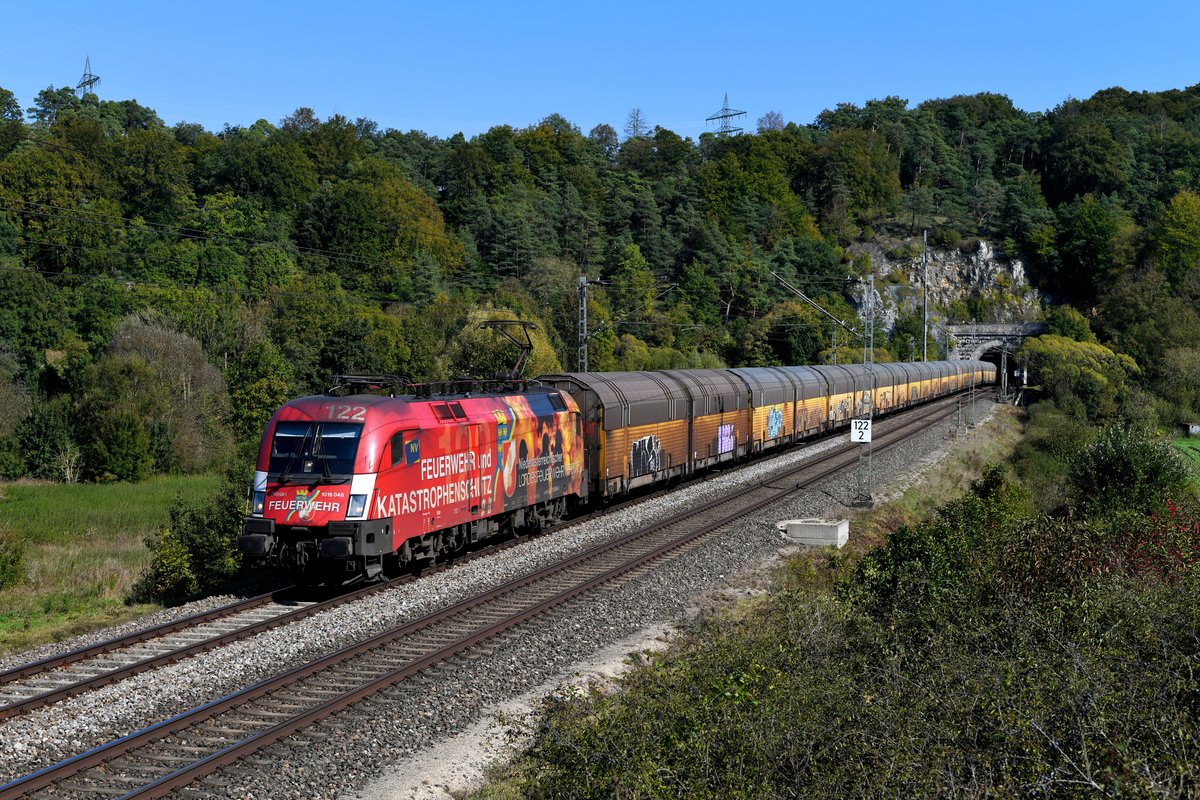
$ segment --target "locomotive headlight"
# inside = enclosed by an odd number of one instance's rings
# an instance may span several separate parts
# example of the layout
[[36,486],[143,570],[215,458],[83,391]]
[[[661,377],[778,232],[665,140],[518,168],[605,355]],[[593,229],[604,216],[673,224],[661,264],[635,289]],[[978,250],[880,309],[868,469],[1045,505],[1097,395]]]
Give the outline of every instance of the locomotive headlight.
[[262,517],[264,513],[265,499],[266,491],[254,491],[252,495],[252,516]]
[[367,497],[366,495],[351,495],[349,499],[349,504],[347,514],[348,518],[362,517],[365,512]]

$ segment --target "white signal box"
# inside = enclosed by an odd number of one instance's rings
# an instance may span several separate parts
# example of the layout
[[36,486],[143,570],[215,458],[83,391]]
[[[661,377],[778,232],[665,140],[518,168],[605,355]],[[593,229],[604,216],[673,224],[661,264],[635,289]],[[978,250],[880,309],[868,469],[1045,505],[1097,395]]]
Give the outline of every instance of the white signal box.
[[872,440],[872,421],[869,417],[865,419],[851,419],[850,438],[851,443],[870,443]]

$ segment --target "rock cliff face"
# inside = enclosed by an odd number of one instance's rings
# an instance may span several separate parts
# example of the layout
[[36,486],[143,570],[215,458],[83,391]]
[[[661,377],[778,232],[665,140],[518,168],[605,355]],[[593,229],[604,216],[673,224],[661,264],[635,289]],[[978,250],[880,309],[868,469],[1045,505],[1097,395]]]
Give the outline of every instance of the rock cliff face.
[[[1038,292],[1028,284],[1022,261],[998,256],[988,242],[980,240],[974,251],[968,254],[958,249],[942,250],[930,247],[928,251],[929,311],[931,320],[944,324],[969,321],[972,312],[979,322],[992,323],[1030,321],[1040,318],[1040,300]],[[877,243],[854,244],[848,250],[852,256],[866,255],[870,259],[875,276],[876,335],[890,333],[898,317],[907,313],[921,314],[923,277],[923,267],[918,238],[915,256],[899,259],[889,258],[883,246]],[[862,285],[855,298],[862,316],[865,306],[866,284]]]

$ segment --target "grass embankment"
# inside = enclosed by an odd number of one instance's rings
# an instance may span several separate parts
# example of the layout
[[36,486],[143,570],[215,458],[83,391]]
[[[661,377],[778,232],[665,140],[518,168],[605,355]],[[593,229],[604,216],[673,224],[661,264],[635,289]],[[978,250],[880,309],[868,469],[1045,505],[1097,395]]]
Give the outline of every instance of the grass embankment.
[[178,497],[193,501],[216,492],[221,480],[220,475],[157,477],[135,484],[82,484],[20,483],[0,484],[0,528],[22,545],[22,581],[0,592],[0,654],[64,638],[148,612],[153,606],[127,604],[131,589],[151,557],[144,541],[168,521],[169,510]]
[[986,425],[946,443],[947,455],[943,461],[924,471],[902,490],[900,496],[880,502],[875,508],[858,514],[852,521],[853,536],[839,555],[845,560],[852,561],[882,544],[888,534],[904,525],[912,525],[926,518],[945,502],[960,495],[979,479],[987,465],[1005,461],[1011,456],[1022,435],[1022,427],[1017,409],[1007,405],[996,405],[993,418]]
[[[802,797],[1195,796],[1200,780],[1200,571],[1200,502],[1168,446],[1123,423],[1092,430],[1046,405],[1031,410],[1023,437],[1008,410],[897,500],[855,520],[851,549],[793,558],[767,595],[698,623],[666,653],[651,654],[622,679],[618,690],[567,691],[549,699],[530,733],[529,748],[476,800],[518,797],[769,798]],[[1011,454],[1012,468],[985,468]]]

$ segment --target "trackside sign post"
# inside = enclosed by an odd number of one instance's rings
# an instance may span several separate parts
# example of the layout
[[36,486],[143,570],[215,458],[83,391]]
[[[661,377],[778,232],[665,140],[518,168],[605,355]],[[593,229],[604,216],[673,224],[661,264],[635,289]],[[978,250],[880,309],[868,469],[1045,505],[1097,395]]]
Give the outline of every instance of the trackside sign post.
[[865,419],[851,419],[850,439],[851,443],[870,443],[872,440],[872,420],[869,418]]

